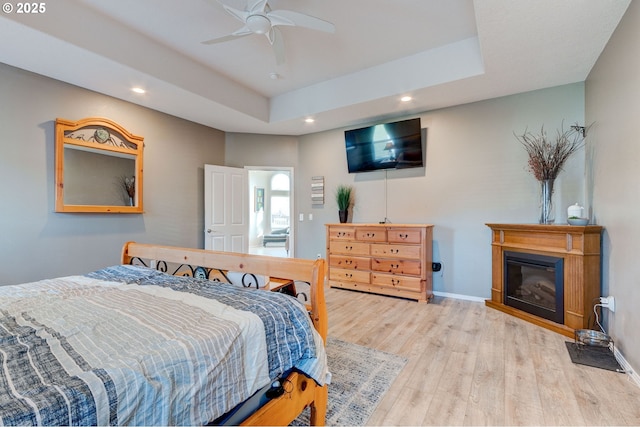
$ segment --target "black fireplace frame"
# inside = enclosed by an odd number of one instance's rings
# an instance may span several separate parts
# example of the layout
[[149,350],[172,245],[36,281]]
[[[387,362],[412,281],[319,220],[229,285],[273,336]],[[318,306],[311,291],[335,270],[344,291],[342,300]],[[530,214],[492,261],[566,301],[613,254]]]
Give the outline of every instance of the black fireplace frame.
[[[558,257],[548,256],[524,252],[508,251],[504,251],[503,262],[503,268],[504,304],[539,317],[561,324],[564,324],[564,259]],[[554,268],[555,290],[555,311],[516,298],[509,295],[510,291],[509,285],[508,266],[510,262],[523,266],[535,268]]]

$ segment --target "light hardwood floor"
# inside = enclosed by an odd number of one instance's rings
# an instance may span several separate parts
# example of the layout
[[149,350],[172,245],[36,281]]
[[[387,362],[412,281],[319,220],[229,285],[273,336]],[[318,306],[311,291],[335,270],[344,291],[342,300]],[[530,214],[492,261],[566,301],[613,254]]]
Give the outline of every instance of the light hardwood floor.
[[482,303],[437,297],[430,304],[339,289],[326,289],[329,315],[329,336],[350,342],[407,357],[408,362],[370,419],[369,425],[640,425],[640,388],[627,375],[572,363],[564,343],[570,339],[487,307]]

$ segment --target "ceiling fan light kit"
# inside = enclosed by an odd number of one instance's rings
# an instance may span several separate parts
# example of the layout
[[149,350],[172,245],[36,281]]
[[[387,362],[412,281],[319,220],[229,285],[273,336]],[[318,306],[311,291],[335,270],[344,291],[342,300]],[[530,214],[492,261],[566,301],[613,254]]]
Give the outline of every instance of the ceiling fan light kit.
[[241,28],[228,35],[201,42],[208,45],[228,41],[253,34],[264,34],[273,47],[278,66],[284,62],[284,44],[277,26],[283,26],[300,27],[330,33],[335,33],[335,26],[331,23],[312,16],[289,10],[271,10],[267,0],[248,0],[244,11],[236,9],[218,0],[226,12],[245,25]]
[[265,34],[269,32],[272,26],[271,22],[266,16],[262,15],[252,15],[247,17],[246,25],[253,33],[258,34]]

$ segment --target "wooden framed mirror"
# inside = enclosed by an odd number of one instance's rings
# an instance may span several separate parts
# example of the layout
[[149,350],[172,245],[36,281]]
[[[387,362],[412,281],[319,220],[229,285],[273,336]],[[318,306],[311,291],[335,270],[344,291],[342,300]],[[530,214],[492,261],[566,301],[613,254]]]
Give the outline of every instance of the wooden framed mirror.
[[55,158],[56,212],[123,213],[143,213],[143,137],[132,134],[116,123],[106,118],[86,118],[75,122],[58,118],[55,125]]

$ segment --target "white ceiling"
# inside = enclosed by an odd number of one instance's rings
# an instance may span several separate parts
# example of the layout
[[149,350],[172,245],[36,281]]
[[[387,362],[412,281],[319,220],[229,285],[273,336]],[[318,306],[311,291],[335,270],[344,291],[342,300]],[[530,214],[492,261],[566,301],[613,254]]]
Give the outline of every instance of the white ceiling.
[[[335,23],[335,34],[291,27],[280,27],[285,41],[286,62],[278,67],[266,36],[253,35],[220,44],[204,45],[199,42],[231,33],[243,26],[214,0],[58,0],[46,2],[46,12],[38,14],[3,13],[0,17],[0,61],[5,63],[229,132],[299,135],[404,116],[434,109],[585,80],[631,0],[270,0],[271,9],[289,9]],[[226,4],[242,9],[246,0],[225,0]],[[131,86],[141,86],[148,91],[141,96],[130,92]],[[399,97],[408,93],[414,99],[402,104]],[[307,116],[316,119],[312,124],[304,123]],[[271,79],[270,73],[278,73],[279,79]]]

